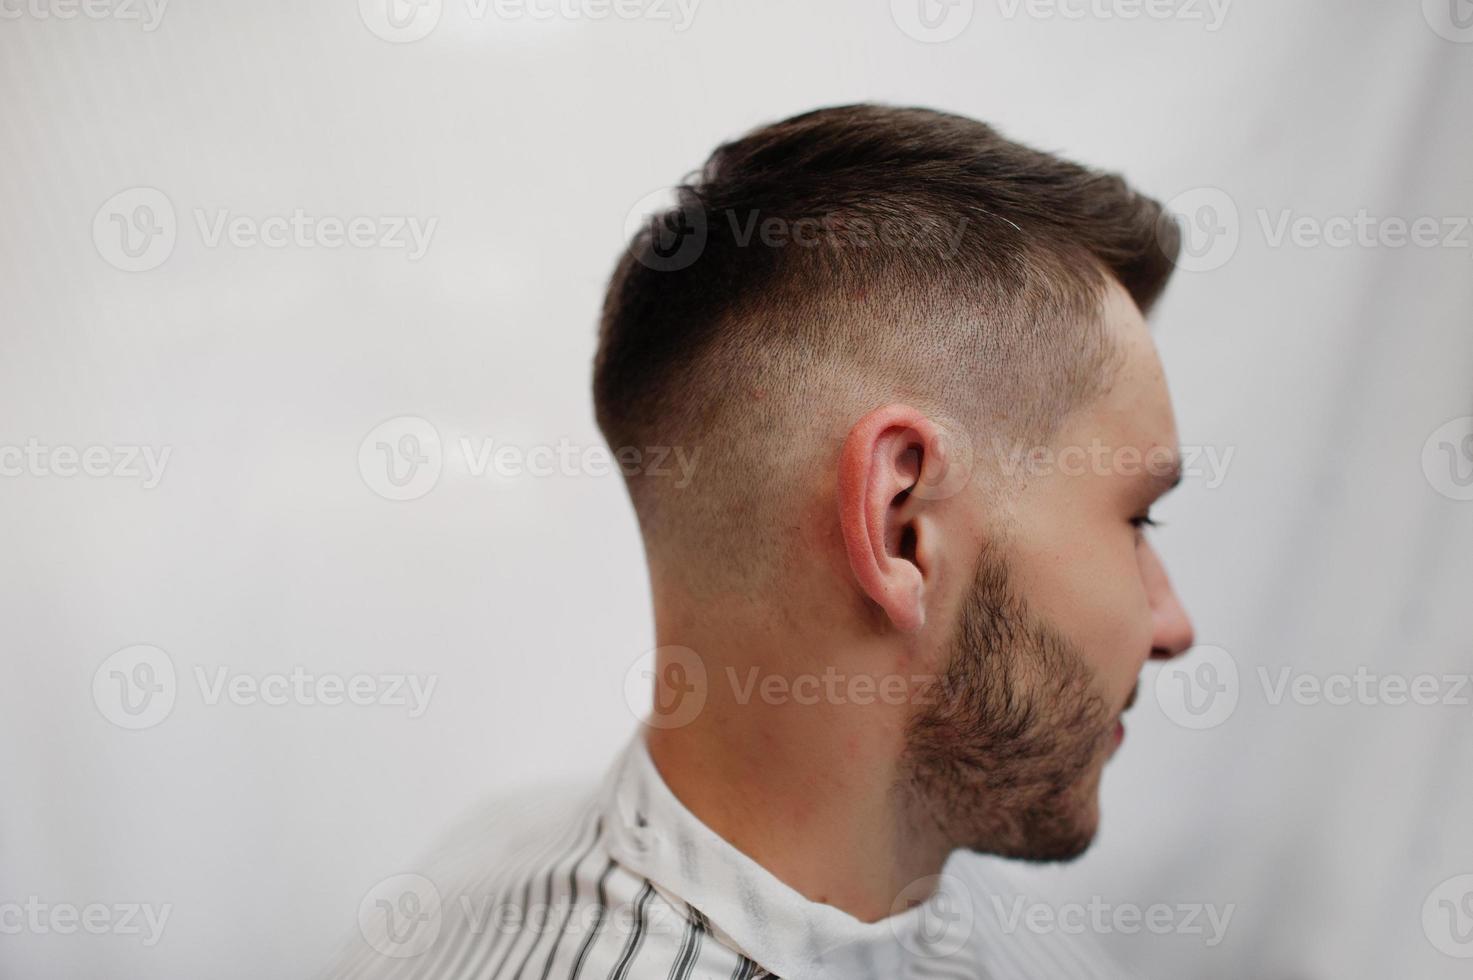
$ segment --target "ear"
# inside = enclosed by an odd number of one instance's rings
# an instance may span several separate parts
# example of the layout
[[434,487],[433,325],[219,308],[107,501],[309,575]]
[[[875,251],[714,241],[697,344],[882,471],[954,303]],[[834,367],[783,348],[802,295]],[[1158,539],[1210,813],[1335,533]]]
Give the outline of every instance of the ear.
[[937,511],[946,495],[932,493],[954,469],[951,444],[940,427],[922,412],[905,404],[890,404],[874,410],[857,422],[847,435],[840,455],[837,492],[840,526],[851,570],[863,592],[883,610],[899,631],[913,633],[925,625],[927,589],[936,574],[934,563],[939,542]]

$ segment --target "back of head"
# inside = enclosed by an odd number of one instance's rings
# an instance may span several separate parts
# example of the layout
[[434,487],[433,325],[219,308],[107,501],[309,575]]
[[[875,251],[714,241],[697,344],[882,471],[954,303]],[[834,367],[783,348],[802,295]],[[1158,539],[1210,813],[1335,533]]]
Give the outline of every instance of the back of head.
[[1037,444],[1109,383],[1115,353],[1099,312],[1108,277],[1116,279],[1145,313],[1161,292],[1173,267],[1178,238],[1156,202],[1131,190],[1119,176],[1094,171],[1009,141],[979,121],[926,109],[855,105],[813,111],[767,126],[716,149],[698,174],[677,189],[677,201],[636,233],[611,278],[603,313],[593,381],[597,420],[611,447],[680,447],[698,462],[687,485],[650,471],[626,474],[650,559],[678,569],[692,589],[725,589],[767,580],[784,556],[793,509],[830,479],[844,432],[869,408],[899,399],[966,433]]

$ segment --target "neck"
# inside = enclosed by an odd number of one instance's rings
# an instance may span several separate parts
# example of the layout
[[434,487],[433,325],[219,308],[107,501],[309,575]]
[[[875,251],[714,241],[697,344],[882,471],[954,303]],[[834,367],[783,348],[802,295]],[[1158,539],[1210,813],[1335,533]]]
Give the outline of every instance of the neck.
[[[873,693],[895,670],[895,658],[879,650],[818,653],[812,648],[752,650],[730,638],[741,633],[720,629],[701,636],[688,629],[661,634],[660,645],[679,644],[699,651],[706,668],[707,703],[697,718],[681,728],[649,728],[646,739],[654,764],[675,796],[707,826],[807,899],[833,906],[869,923],[899,912],[897,897],[918,898],[915,881],[939,873],[948,851],[905,792],[899,764],[905,736],[904,707],[879,701]],[[877,687],[870,688],[850,686],[852,678],[873,677]]]

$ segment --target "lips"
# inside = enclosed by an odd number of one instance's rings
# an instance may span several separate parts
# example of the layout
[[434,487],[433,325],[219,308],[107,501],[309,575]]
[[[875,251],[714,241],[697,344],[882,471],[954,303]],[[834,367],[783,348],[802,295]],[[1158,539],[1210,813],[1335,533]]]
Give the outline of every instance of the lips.
[[[1123,721],[1119,716],[1117,719],[1113,734],[1113,744],[1117,747],[1122,743],[1125,732]],[[1131,691],[1124,706],[1121,710],[1121,715],[1132,707],[1136,700],[1139,692],[1139,683],[1138,681]]]

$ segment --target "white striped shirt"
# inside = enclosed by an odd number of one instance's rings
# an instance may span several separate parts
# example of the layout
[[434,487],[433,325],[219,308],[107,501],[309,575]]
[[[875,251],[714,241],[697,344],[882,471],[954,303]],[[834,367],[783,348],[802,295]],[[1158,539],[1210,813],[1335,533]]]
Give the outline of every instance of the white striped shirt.
[[360,933],[330,980],[759,980],[769,977],[810,980],[987,978],[991,980],[1116,977],[1122,975],[1083,937],[1029,928],[1019,911],[1029,898],[993,860],[959,853],[949,861],[928,900],[878,923],[864,923],[834,907],[807,900],[715,834],[676,799],[659,775],[638,735],[615,762],[599,791],[566,804],[550,798],[529,810],[499,809],[474,822],[444,846],[425,872],[387,878],[360,906]]

